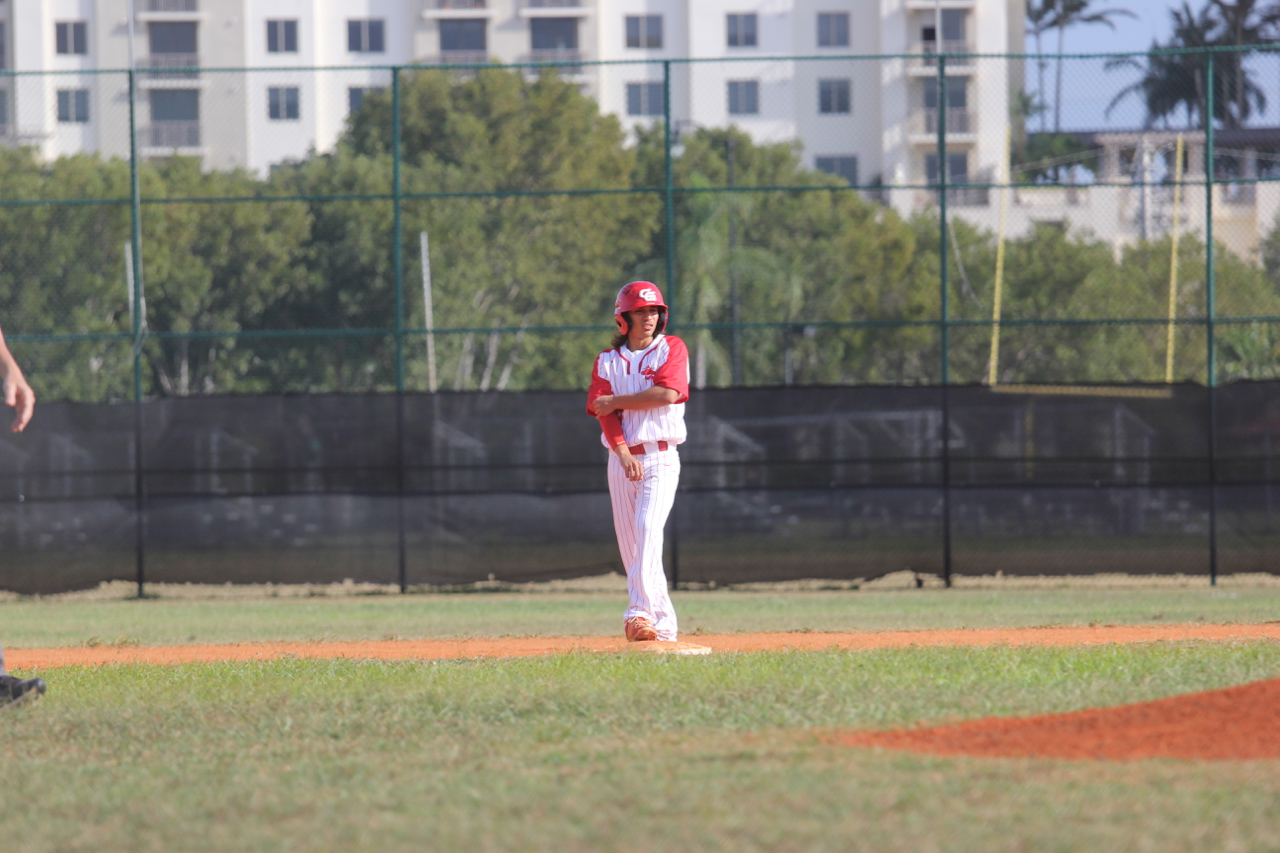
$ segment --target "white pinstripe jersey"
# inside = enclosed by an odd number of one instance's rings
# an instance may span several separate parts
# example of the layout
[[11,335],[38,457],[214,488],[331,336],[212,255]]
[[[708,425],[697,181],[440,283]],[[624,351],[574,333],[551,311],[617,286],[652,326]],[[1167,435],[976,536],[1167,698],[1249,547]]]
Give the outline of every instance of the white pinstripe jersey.
[[[675,390],[679,396],[676,403],[642,411],[626,410],[622,412],[622,427],[627,444],[632,446],[646,442],[664,441],[679,445],[688,437],[684,421],[685,402],[688,398],[690,376],[687,347],[679,337],[658,335],[650,346],[638,352],[631,352],[626,345],[600,353],[596,360],[588,400],[588,414],[591,401],[602,395],[620,395],[637,393],[657,385]],[[607,448],[609,444],[602,433],[601,441]]]

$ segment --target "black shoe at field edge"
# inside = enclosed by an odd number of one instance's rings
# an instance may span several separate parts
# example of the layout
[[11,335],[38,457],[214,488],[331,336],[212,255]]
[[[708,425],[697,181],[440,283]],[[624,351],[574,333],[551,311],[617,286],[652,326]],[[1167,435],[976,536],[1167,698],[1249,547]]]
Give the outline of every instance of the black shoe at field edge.
[[0,707],[12,704],[19,704],[44,694],[47,689],[47,685],[42,678],[21,679],[8,675],[0,676]]

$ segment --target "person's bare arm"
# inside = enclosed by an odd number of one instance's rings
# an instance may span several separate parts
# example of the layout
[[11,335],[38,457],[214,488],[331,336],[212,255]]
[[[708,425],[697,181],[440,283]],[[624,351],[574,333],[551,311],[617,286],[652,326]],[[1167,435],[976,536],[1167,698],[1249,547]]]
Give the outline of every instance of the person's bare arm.
[[632,454],[626,445],[620,445],[612,449],[618,456],[627,478],[632,481],[638,481],[642,479],[643,473],[642,463]]
[[626,395],[607,395],[596,398],[592,404],[598,417],[617,410],[643,411],[675,403],[680,395],[673,389],[655,385],[643,391]]
[[21,432],[32,418],[35,400],[35,395],[4,341],[3,335],[0,331],[0,379],[3,383],[4,400],[6,405],[13,407],[16,411],[15,419],[11,426],[11,432]]

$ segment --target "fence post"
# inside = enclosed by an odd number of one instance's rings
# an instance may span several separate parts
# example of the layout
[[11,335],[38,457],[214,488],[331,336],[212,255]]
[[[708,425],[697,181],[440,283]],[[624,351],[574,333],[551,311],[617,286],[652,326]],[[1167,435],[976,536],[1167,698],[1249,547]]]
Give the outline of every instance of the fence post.
[[400,67],[392,67],[393,127],[393,228],[395,308],[396,396],[396,445],[397,523],[397,579],[401,594],[407,591],[407,571],[405,501],[404,404],[404,260],[403,256],[401,118]]
[[[664,159],[664,210],[666,245],[665,259],[666,271],[666,299],[670,309],[666,332],[670,332],[676,315],[675,260],[674,185],[672,155],[673,140],[671,98],[671,60],[663,60]],[[678,514],[673,512],[670,516],[671,568],[669,581],[673,589],[677,588],[679,576]]]
[[133,310],[131,320],[133,344],[134,434],[135,543],[135,564],[137,595],[141,600],[145,593],[145,506],[143,464],[144,443],[143,439],[141,347],[144,335],[141,292],[141,262],[140,179],[138,162],[136,108],[137,94],[135,69],[131,67],[128,71],[131,192],[131,275]]
[[671,60],[663,60],[664,155],[664,210],[666,242],[666,299],[671,308],[668,324],[669,332],[675,317],[675,260],[674,185],[672,155],[673,138],[671,100]]
[[1214,139],[1215,73],[1216,55],[1213,48],[1206,48],[1205,164],[1206,244],[1206,326],[1208,417],[1209,533],[1210,583],[1216,587],[1218,575],[1216,436],[1216,399],[1215,284],[1215,254],[1213,230],[1214,153]]
[[[950,458],[949,445],[950,405],[949,382],[949,285],[947,207],[947,160],[946,135],[947,91],[945,54],[938,50],[937,103],[937,149],[938,164],[937,173],[940,222],[940,335],[942,413],[941,424],[942,509],[943,519],[943,578],[946,586],[951,587],[952,554]],[[941,39],[935,43],[941,46]]]

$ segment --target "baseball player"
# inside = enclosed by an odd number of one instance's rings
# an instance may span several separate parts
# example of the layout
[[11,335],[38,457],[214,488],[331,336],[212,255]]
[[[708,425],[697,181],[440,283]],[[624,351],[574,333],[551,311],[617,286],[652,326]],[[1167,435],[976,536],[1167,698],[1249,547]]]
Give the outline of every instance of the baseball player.
[[664,334],[669,312],[658,288],[650,282],[638,281],[625,285],[617,295],[614,316],[618,330],[609,349],[597,356],[589,390],[587,413],[598,418],[602,428],[602,442],[609,450],[608,477],[615,531],[628,582],[630,602],[624,616],[624,632],[628,641],[677,641],[678,627],[663,568],[664,526],[675,497],[681,466],[676,447],[685,441],[684,404],[688,400],[689,380],[688,351],[682,339]]
[[[10,430],[15,433],[23,430],[32,417],[35,400],[34,394],[9,350],[0,331],[0,380],[3,384],[4,400],[6,405],[15,408],[16,416]],[[46,683],[41,678],[21,679],[9,675],[4,667],[3,650],[0,648],[0,707],[25,700],[46,693]]]

